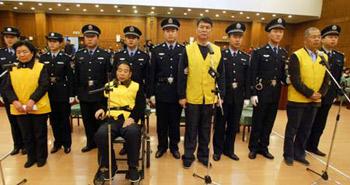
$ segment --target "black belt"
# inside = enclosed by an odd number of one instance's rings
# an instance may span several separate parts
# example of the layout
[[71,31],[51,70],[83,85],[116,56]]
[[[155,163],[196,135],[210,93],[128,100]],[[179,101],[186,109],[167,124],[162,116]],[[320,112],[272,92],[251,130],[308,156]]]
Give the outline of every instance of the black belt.
[[121,111],[119,110],[123,111],[126,111],[131,112],[132,111],[128,105],[127,106],[117,107],[111,107],[110,110]]

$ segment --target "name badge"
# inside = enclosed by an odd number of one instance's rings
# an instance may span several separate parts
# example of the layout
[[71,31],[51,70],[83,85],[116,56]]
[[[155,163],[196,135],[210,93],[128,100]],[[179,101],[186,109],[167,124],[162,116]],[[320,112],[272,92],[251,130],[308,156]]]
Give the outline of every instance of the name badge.
[[141,61],[145,61],[144,60],[143,58],[141,58],[137,60]]
[[2,60],[6,60],[6,58],[4,57],[2,58],[0,58]]
[[240,60],[244,61],[248,61],[246,59],[243,58]]
[[63,62],[57,62],[57,64],[63,65],[65,63]]
[[164,54],[166,53],[160,53],[157,55],[162,56],[166,55]]
[[262,56],[266,58],[269,57],[270,57],[270,55],[266,54]]
[[102,60],[105,58],[103,57],[99,57],[96,59]]
[[125,60],[125,58],[121,58],[118,60],[123,61]]
[[42,62],[45,64],[49,64],[51,62],[47,61]]

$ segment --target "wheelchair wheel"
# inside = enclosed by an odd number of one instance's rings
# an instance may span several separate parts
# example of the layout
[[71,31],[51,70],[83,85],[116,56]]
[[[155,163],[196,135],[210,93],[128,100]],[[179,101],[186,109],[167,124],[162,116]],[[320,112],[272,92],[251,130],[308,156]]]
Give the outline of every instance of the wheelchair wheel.
[[147,136],[146,141],[146,168],[149,168],[150,166],[150,159],[151,151],[150,140],[149,136]]

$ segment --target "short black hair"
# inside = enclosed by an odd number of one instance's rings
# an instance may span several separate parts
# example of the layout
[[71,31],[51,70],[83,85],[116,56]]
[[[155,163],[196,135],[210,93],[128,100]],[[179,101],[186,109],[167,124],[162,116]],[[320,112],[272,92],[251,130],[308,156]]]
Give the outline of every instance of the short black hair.
[[197,26],[202,22],[210,24],[212,26],[213,26],[213,22],[211,18],[207,17],[199,17],[201,18],[197,19]]
[[35,57],[37,50],[37,49],[30,41],[26,40],[19,40],[21,41],[17,41],[13,46],[14,51],[15,50],[19,47],[22,46],[26,46],[34,55]]
[[133,68],[130,64],[129,62],[125,61],[120,61],[119,63],[118,61],[117,68],[116,68],[117,70],[119,66],[123,64],[127,65],[129,68],[131,73],[132,71],[133,73]]

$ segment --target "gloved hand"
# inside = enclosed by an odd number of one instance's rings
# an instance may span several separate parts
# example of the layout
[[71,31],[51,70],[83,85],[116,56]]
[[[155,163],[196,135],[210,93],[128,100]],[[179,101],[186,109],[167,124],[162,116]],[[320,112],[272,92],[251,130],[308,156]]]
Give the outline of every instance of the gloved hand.
[[75,101],[75,97],[69,97],[69,103],[71,104]]
[[249,106],[250,102],[250,100],[249,99],[245,99],[244,102],[243,108],[244,106],[244,108],[248,106]]
[[250,99],[251,102],[254,107],[256,107],[258,103],[258,96],[252,96]]
[[77,95],[76,97],[75,95],[75,100],[78,104],[80,102]]

